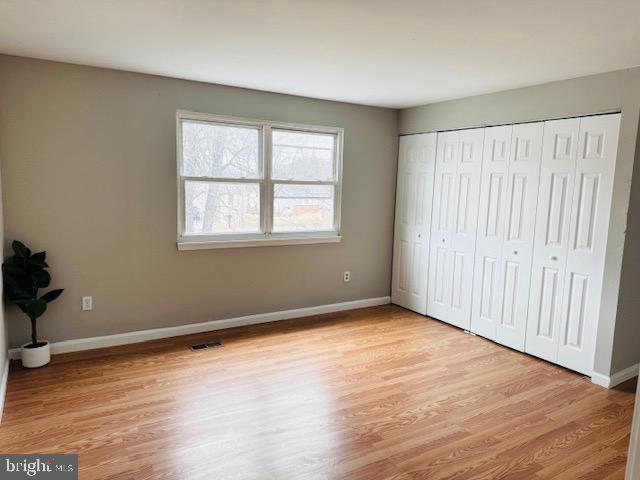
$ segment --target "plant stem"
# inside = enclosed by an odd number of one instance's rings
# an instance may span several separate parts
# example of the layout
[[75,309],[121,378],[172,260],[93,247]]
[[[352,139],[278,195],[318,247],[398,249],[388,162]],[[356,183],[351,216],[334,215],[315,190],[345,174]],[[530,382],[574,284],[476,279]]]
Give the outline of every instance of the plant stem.
[[35,348],[37,345],[37,331],[36,320],[35,318],[31,318],[31,332],[32,346]]

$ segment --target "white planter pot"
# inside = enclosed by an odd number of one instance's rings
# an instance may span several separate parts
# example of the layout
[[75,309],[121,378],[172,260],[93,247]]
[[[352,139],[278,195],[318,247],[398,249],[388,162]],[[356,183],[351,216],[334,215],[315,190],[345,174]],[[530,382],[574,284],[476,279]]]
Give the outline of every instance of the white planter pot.
[[44,345],[34,348],[28,348],[31,342],[27,343],[22,346],[21,358],[23,367],[30,368],[35,368],[43,366],[50,362],[50,345],[48,341],[43,341]]

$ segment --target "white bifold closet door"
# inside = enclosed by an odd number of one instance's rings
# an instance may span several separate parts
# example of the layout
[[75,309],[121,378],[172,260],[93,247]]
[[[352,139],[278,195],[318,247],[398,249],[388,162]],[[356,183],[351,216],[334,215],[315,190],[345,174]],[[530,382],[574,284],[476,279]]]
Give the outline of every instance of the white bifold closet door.
[[531,289],[527,327],[526,352],[588,375],[592,373],[595,344],[600,305],[606,245],[611,204],[620,114],[614,114],[545,122],[539,201],[537,213]]
[[436,133],[401,136],[400,139],[397,180],[392,283],[392,302],[424,315],[427,308],[427,278],[430,229],[435,157],[436,151]]
[[427,309],[428,315],[464,329],[469,329],[471,314],[474,261],[479,193],[483,151],[484,128],[438,133],[437,145],[429,269],[429,281]]
[[486,128],[479,205],[471,326],[471,331],[513,348],[523,351],[525,344],[527,311],[530,287],[530,278],[534,239],[535,215],[538,197],[538,187],[543,131],[543,122]]

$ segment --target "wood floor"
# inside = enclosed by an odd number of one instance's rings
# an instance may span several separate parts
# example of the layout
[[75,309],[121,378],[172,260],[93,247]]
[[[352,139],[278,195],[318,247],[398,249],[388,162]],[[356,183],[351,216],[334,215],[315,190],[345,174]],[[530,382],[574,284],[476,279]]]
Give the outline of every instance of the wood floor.
[[[52,365],[35,371],[12,366],[0,436],[1,453],[79,453],[80,479],[202,479],[317,480],[502,479],[623,479],[634,398],[633,381],[614,391],[597,387],[581,376],[391,305],[311,318],[240,328],[55,357]],[[191,352],[189,344],[215,338],[224,340],[224,348]]]

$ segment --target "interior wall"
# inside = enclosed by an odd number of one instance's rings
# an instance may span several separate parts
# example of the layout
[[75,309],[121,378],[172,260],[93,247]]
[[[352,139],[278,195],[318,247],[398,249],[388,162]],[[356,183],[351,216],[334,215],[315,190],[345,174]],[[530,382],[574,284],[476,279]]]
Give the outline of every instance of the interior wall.
[[[6,242],[19,238],[34,249],[47,250],[54,286],[66,289],[38,324],[43,339],[57,341],[155,328],[389,295],[390,286],[397,142],[397,111],[248,90],[147,75],[0,55],[0,146],[6,214]],[[344,127],[342,243],[330,244],[189,251],[179,252],[176,247],[176,109],[288,122]],[[28,324],[16,310],[9,309],[10,344],[15,347],[28,339]],[[94,296],[94,311],[81,312],[81,296]],[[351,271],[351,282],[343,283],[343,271]]]
[[[3,279],[1,274],[0,276],[0,382],[3,380],[3,375],[8,365],[8,358],[7,354],[8,346],[8,326],[6,318],[5,304],[3,290]],[[4,245],[4,227],[3,208],[1,182],[0,179],[0,252],[3,261],[5,256]],[[0,395],[0,419],[2,415],[2,409],[4,398]],[[3,385],[0,383],[0,393],[3,391]],[[0,165],[2,152],[0,148]]]
[[[637,293],[637,272],[640,268],[640,253],[635,251],[631,243],[640,226],[640,172],[634,166],[634,160],[640,156],[637,146],[640,109],[640,67],[569,80],[411,108],[399,112],[399,132],[405,134],[540,120],[619,110],[622,112],[618,153],[614,183],[613,203],[604,278],[604,284],[594,370],[599,373],[608,375],[640,362],[640,331],[637,320],[640,315],[640,298]],[[629,202],[632,178],[635,185]]]

